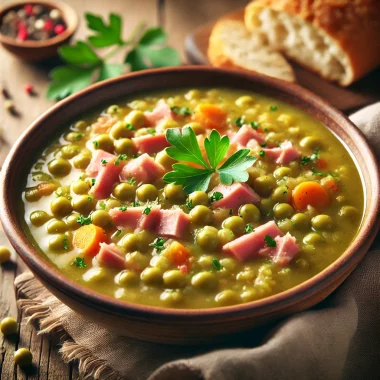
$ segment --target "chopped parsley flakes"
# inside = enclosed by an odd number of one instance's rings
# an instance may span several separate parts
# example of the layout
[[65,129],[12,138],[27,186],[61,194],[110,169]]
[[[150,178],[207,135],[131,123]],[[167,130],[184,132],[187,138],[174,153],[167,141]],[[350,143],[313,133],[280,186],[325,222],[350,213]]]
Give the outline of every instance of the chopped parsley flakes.
[[115,161],[114,163],[117,167],[119,165],[121,160],[125,160],[127,159],[127,155],[125,154],[120,154]]
[[115,237],[119,236],[122,232],[122,230],[118,229],[117,230],[114,235]]
[[244,125],[245,121],[245,117],[244,115],[239,117],[235,120],[235,125],[239,126],[237,127],[242,127]]
[[271,236],[267,235],[264,238],[265,241],[268,247],[276,247],[277,243],[276,242]]
[[85,217],[82,215],[80,215],[77,219],[77,223],[78,223],[82,226],[91,224],[92,223],[90,215],[89,217]]
[[213,203],[222,199],[223,199],[223,194],[220,192],[215,192],[211,195],[210,200],[210,202]]
[[275,105],[271,105],[270,108],[271,111],[277,111],[278,109],[279,108]]
[[127,210],[127,206],[124,205],[120,207],[119,210],[123,212]]
[[129,177],[127,181],[128,184],[133,185],[136,183],[136,179],[133,177]]
[[301,159],[301,165],[305,166],[319,159],[319,151],[316,150],[310,157],[304,156]]
[[160,237],[156,238],[154,242],[148,245],[156,249],[157,252],[161,252],[164,248],[164,244],[165,242],[163,238]]
[[108,161],[104,159],[102,159],[101,162],[102,165],[105,166],[107,165]]
[[187,199],[186,203],[186,207],[190,210],[192,210],[194,206],[193,207],[193,203],[192,200]]
[[63,246],[64,250],[68,250],[69,248],[69,246],[67,237],[66,235],[63,239]]
[[185,116],[190,116],[194,113],[193,112],[190,108],[186,107],[182,107],[174,106],[170,108],[175,114]]
[[245,233],[247,234],[253,231],[253,227],[249,224],[248,223],[245,227]]
[[251,127],[256,130],[259,128],[259,122],[254,121],[250,123]]
[[99,204],[99,206],[101,210],[105,210],[106,206],[106,205],[102,200]]
[[134,131],[137,129],[133,126],[131,125],[133,124],[127,123],[125,127],[127,129],[130,131]]
[[224,268],[223,266],[218,259],[214,258],[212,260],[213,267],[218,271],[220,271]]
[[262,157],[266,156],[265,155],[265,151],[261,150],[260,149],[259,155]]
[[84,258],[78,257],[73,261],[72,265],[74,265],[78,268],[85,268],[87,267],[87,263],[86,265]]
[[147,132],[153,136],[157,135],[156,134],[156,130],[153,128],[147,128]]
[[95,148],[99,148],[99,142],[96,140],[94,140],[93,143],[95,147]]
[[150,214],[152,206],[148,206],[143,210],[143,214],[148,215]]

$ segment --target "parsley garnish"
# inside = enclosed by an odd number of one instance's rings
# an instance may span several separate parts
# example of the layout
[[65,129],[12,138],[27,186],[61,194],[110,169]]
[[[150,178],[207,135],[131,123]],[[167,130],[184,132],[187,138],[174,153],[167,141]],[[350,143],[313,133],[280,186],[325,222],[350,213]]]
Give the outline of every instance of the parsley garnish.
[[250,123],[251,127],[256,130],[259,128],[259,122],[254,121]]
[[182,107],[174,106],[170,108],[175,114],[185,116],[191,116],[193,113],[194,112],[187,107]]
[[76,140],[80,140],[83,136],[83,134],[82,133],[78,133],[75,138]]
[[239,117],[235,120],[235,124],[239,127],[242,127],[244,125],[245,121],[245,117],[244,115]]
[[137,129],[133,126],[131,125],[133,124],[127,123],[125,127],[127,129],[130,131],[134,131]]
[[222,199],[223,199],[223,194],[220,192],[215,192],[211,195],[210,200],[210,202],[213,203]]
[[153,136],[157,135],[156,134],[156,130],[153,128],[147,128],[147,132]]
[[128,184],[133,185],[136,183],[136,179],[133,177],[129,177],[127,181]]
[[108,162],[107,160],[103,159],[101,159],[101,164],[104,166],[106,166]]
[[246,234],[251,232],[253,231],[253,227],[249,224],[247,224],[245,228],[245,232]]
[[99,148],[99,142],[96,140],[94,140],[93,143],[95,147],[95,148]]
[[278,109],[279,108],[275,105],[271,105],[270,108],[271,111],[277,111]]
[[118,156],[114,163],[116,166],[120,164],[120,160],[125,160],[127,159],[127,155],[125,154],[122,154],[118,155]]
[[263,143],[262,142],[261,147],[266,147],[267,145],[267,143]]
[[338,175],[334,173],[325,173],[318,171],[313,170],[315,169],[310,169],[312,170],[312,174],[315,175],[325,177],[329,176],[334,177],[338,177]]
[[114,236],[116,237],[120,235],[122,232],[122,230],[118,229],[117,230]]
[[155,248],[157,252],[161,252],[164,248],[164,242],[165,242],[163,238],[160,237],[156,238],[154,242],[148,245]]
[[175,164],[171,167],[175,169],[163,176],[165,182],[183,186],[185,192],[189,194],[196,190],[207,191],[213,173],[218,173],[222,184],[230,185],[234,182],[246,182],[249,176],[246,170],[252,165],[256,158],[248,155],[251,149],[240,149],[231,156],[219,167],[218,166],[227,153],[230,143],[228,136],[221,137],[219,133],[214,129],[204,141],[204,145],[207,156],[207,162],[203,157],[195,134],[191,127],[187,126],[181,130],[174,128],[166,130],[166,139],[172,146],[166,149],[166,153],[172,158],[178,161],[195,163],[203,168],[198,168],[183,164]]
[[89,217],[85,217],[82,215],[80,215],[77,219],[77,223],[78,223],[82,226],[91,224],[92,223],[90,215]]
[[268,247],[276,247],[277,243],[276,242],[271,236],[267,235],[264,238],[265,241]]
[[318,160],[319,156],[319,151],[315,151],[310,157],[304,156],[301,159],[301,165],[305,166],[306,165],[317,160]]
[[84,258],[78,257],[73,261],[72,265],[74,265],[79,268],[85,268],[87,267],[87,263],[86,265]]
[[265,155],[265,151],[261,150],[260,149],[259,155],[262,157],[266,156]]
[[190,210],[192,210],[194,206],[193,207],[193,203],[192,200],[187,199],[186,203],[186,207]]
[[67,237],[66,235],[63,239],[63,246],[64,250],[68,250],[69,248],[69,246]]
[[220,271],[224,268],[223,266],[218,259],[214,258],[212,260],[213,267],[218,271]]
[[106,206],[106,205],[102,200],[99,204],[100,209],[105,210]]
[[132,204],[133,207],[139,207],[140,205],[141,204],[137,201],[133,201]]
[[89,201],[92,201],[93,199],[93,197],[89,195],[88,198]]
[[151,210],[151,206],[147,206],[143,211],[143,214],[148,215],[150,214]]
[[96,181],[95,177],[94,179],[93,177],[91,180],[91,186],[94,186]]
[[127,206],[124,205],[120,207],[119,210],[123,212],[125,212],[127,210]]

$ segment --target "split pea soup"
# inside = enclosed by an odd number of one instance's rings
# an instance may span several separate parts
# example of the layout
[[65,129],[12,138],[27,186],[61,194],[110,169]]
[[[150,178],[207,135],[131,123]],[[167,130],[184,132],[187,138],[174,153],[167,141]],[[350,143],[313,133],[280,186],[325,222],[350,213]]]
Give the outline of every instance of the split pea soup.
[[72,280],[98,292],[128,302],[172,308],[210,308],[244,303],[264,298],[287,290],[311,278],[339,258],[357,234],[363,214],[363,191],[361,179],[352,158],[340,141],[321,123],[297,108],[259,94],[233,89],[205,89],[201,88],[150,93],[122,100],[75,121],[34,160],[22,197],[26,233],[42,256]]

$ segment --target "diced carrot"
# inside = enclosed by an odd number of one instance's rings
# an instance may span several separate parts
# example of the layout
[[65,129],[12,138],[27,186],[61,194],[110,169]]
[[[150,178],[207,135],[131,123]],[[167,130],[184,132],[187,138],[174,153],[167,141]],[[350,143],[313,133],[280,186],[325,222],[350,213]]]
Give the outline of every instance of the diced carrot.
[[311,181],[307,181],[300,184],[294,189],[292,195],[293,203],[297,210],[302,211],[306,209],[308,205],[312,206],[318,210],[324,209],[328,205],[329,201],[329,197],[327,192],[323,186],[316,182]]
[[75,232],[73,240],[73,245],[85,254],[94,257],[98,253],[99,249],[99,243],[107,241],[107,237],[104,230],[101,228],[92,224],[86,225],[81,227]]
[[325,168],[327,167],[327,163],[326,160],[322,159],[317,159],[316,163],[319,168]]
[[339,187],[335,180],[330,176],[324,177],[321,181],[322,186],[329,192],[335,192],[340,189],[339,188]]
[[40,196],[46,196],[50,195],[56,190],[58,186],[54,183],[46,182],[42,183],[40,183],[37,187],[38,193],[39,191]]
[[210,129],[222,130],[226,128],[226,121],[227,113],[218,106],[213,104],[201,104],[197,106],[196,111],[193,117],[194,120],[202,124],[205,128]]
[[164,255],[169,259],[175,264],[179,266],[183,266],[184,265],[188,266],[188,261],[191,256],[191,254],[190,250],[177,241],[173,241],[164,251]]

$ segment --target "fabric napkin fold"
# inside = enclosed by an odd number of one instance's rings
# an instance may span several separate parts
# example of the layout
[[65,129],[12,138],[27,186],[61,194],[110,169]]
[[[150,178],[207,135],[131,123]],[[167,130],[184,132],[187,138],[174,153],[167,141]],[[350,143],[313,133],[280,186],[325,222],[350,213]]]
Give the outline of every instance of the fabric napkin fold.
[[[353,273],[332,295],[312,309],[299,313],[272,325],[238,334],[226,343],[194,346],[175,346],[145,342],[117,335],[87,320],[70,309],[51,294],[28,272],[16,277],[15,284],[19,306],[28,321],[38,321],[40,326],[40,333],[60,333],[63,341],[61,352],[65,361],[78,360],[81,375],[103,380],[129,379],[170,380],[212,380],[253,379],[257,380],[278,379],[338,380],[375,379],[380,378],[379,364],[380,354],[380,324],[378,318],[380,314],[380,239],[379,234],[366,257]],[[378,160],[380,160],[380,102],[361,110],[351,116],[351,120],[363,131],[374,150]]]

